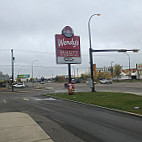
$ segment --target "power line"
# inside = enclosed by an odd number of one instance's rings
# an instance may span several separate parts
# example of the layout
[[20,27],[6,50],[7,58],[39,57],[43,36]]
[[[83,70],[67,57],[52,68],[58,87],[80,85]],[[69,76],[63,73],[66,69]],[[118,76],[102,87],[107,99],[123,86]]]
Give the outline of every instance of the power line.
[[[55,54],[55,52],[51,52],[43,51],[45,52],[41,51],[31,50],[25,50],[17,49],[13,49],[20,52],[30,52],[34,53],[32,52],[36,53],[40,53],[51,54]],[[89,54],[81,54],[84,56],[89,56]]]
[[33,52],[37,53],[41,53],[54,54],[53,52],[48,52],[44,51],[46,52],[41,51],[29,50],[24,50],[18,49],[14,49],[14,50],[22,52],[32,52],[33,54]]
[[[55,54],[55,52],[39,51],[33,50],[16,49],[17,48],[13,49],[13,50],[21,52],[29,52],[32,53],[30,52],[35,53],[50,54]],[[105,54],[95,55],[96,54],[92,55],[98,57],[101,56],[107,56],[114,55],[114,54],[110,54],[106,53],[108,54],[103,55]],[[0,51],[10,51],[10,49],[0,49]],[[89,52],[88,54],[82,54],[82,56],[89,56]],[[137,56],[142,56],[139,54],[142,54],[140,51],[138,54],[137,52]],[[115,54],[115,57],[116,56],[120,56],[120,54]],[[123,55],[123,54],[122,53],[122,55]],[[132,55],[133,55],[133,54],[132,53]]]
[[[33,67],[40,68],[52,68],[59,69],[66,68],[68,67],[64,67],[52,66],[35,66]],[[16,67],[26,67],[30,68],[32,66],[28,65],[13,65]],[[88,66],[80,67],[75,67],[74,65],[75,69],[81,69],[90,68]],[[6,67],[10,67],[12,65],[0,65],[1,66]]]
[[10,51],[12,49],[0,49],[0,51]]
[[[47,67],[49,66],[35,66],[33,67],[37,67],[41,68],[39,67],[44,68],[66,68],[68,67],[63,67],[51,66]],[[29,65],[15,65],[13,66],[20,67],[32,67]],[[0,65],[1,66],[3,66],[8,67],[12,65]]]

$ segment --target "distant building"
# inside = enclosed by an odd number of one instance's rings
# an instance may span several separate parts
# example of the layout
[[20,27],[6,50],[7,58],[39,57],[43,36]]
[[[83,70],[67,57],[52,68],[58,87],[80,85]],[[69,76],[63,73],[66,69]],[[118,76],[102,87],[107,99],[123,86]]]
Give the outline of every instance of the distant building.
[[142,70],[134,68],[129,69],[131,70],[127,69],[123,69],[122,71],[123,77],[125,73],[125,77],[126,75],[128,77],[130,74],[130,78],[133,79],[142,79]]
[[142,64],[136,64],[137,75],[138,79],[142,79]]
[[0,87],[8,87],[9,85],[10,80],[9,75],[6,74],[5,76],[0,70]]

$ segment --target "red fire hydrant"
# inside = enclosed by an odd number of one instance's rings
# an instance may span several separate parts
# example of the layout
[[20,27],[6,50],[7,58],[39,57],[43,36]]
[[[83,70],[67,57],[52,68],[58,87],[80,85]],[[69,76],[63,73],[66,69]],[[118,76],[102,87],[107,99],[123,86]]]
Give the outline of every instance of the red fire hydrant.
[[75,88],[73,83],[68,83],[68,91],[69,95],[74,95],[74,92]]

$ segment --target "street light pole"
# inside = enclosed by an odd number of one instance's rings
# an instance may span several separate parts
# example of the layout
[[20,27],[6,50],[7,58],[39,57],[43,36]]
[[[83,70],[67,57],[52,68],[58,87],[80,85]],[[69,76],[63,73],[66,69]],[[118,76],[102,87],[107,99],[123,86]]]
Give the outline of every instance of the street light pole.
[[114,63],[114,61],[111,61],[111,75],[113,80],[113,70],[112,63]]
[[72,65],[72,67],[74,71],[74,80],[75,78],[75,69]]
[[90,23],[92,17],[95,16],[101,16],[101,14],[94,14],[89,18],[88,25],[89,38],[89,42],[90,48],[89,48],[90,62],[90,66],[91,74],[91,78],[92,84],[91,82],[92,86],[91,85],[92,88],[92,92],[95,92],[94,80],[93,71],[93,62],[92,49],[91,36]]
[[129,76],[130,74],[130,56],[127,52],[126,55],[128,56],[129,62]]
[[78,69],[77,67],[77,76],[79,79]]
[[38,61],[39,60],[34,60],[32,63],[32,85],[33,83],[33,66],[34,62]]

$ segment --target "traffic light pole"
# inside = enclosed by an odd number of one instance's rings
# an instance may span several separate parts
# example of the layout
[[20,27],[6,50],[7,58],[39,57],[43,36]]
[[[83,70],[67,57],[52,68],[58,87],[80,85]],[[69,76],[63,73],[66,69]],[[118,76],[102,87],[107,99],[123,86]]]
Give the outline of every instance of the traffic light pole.
[[[93,92],[97,91],[95,89],[94,79],[93,70],[93,58],[92,53],[95,52],[127,52],[132,51],[133,52],[137,52],[140,50],[138,49],[134,49],[130,50],[124,49],[111,49],[97,50],[93,50],[91,47],[91,45],[89,49],[90,57],[90,67],[91,73],[92,87],[92,92]],[[91,44],[91,38],[89,38],[90,40],[90,46]],[[90,31],[89,32],[90,34]]]
[[91,15],[90,19],[89,17],[88,26],[89,38],[89,42],[90,48],[89,49],[90,59],[90,63],[91,77],[91,82],[92,92],[95,92],[95,87],[93,86],[95,86],[94,82],[93,69],[93,62],[92,49],[91,36],[90,22],[93,16],[101,16],[101,14],[94,14],[92,15]]
[[89,48],[90,59],[90,63],[91,75],[91,84],[92,92],[95,92],[95,86],[94,81],[93,68],[93,59],[92,52],[92,48]]

